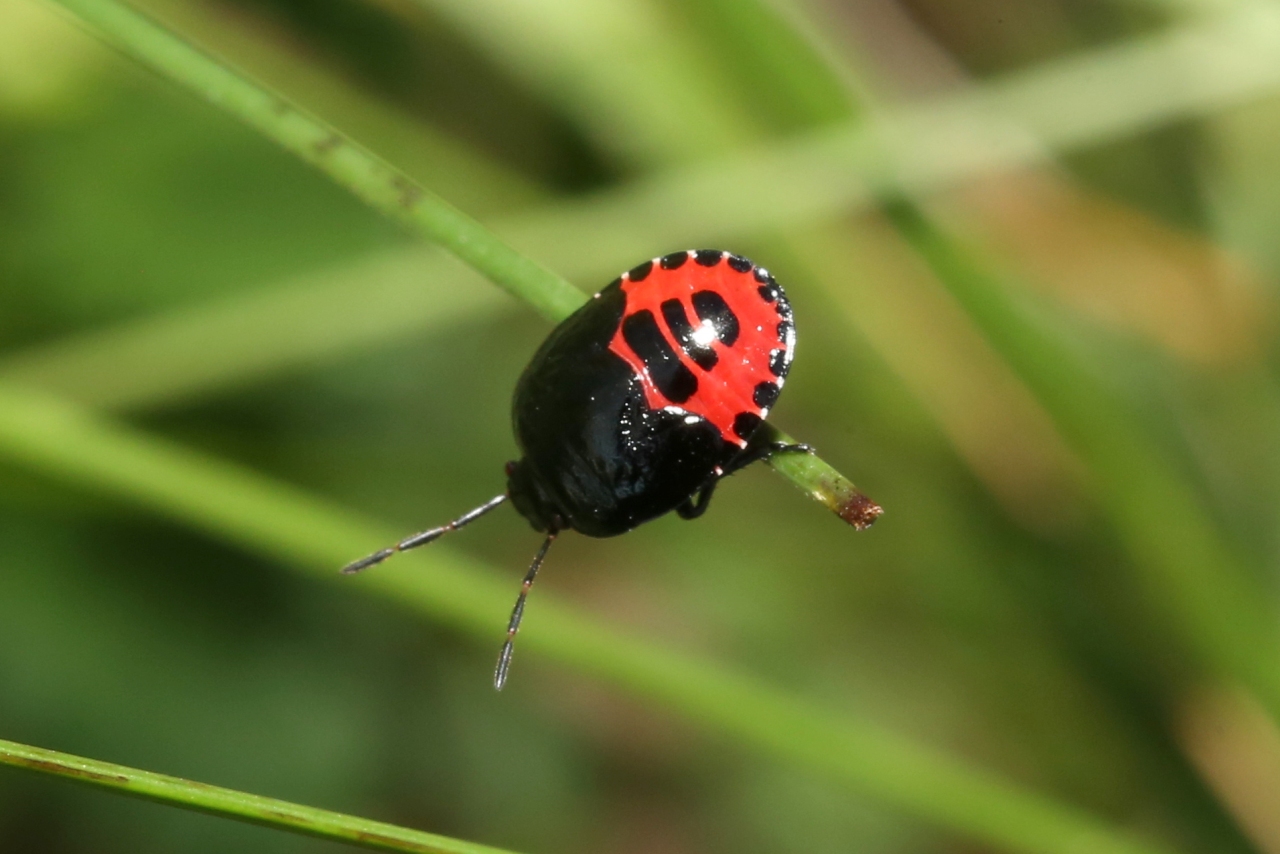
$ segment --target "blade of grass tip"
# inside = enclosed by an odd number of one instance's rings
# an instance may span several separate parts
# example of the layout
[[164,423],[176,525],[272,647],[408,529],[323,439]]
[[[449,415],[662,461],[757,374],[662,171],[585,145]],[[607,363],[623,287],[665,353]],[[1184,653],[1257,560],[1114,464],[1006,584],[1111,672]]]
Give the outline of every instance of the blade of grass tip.
[[[883,509],[862,492],[850,481],[814,453],[807,453],[797,449],[775,453],[769,461],[772,468],[803,490],[806,484],[811,484],[807,491],[811,498],[822,503],[857,530],[863,530],[871,526],[883,513]],[[760,429],[766,431],[766,440],[776,446],[798,446],[795,439],[767,422]]]
[[1036,395],[1088,463],[1099,484],[1102,504],[1152,595],[1180,625],[1204,661],[1242,681],[1280,720],[1280,663],[1275,622],[1266,597],[1249,583],[1248,575],[1198,499],[1195,490],[1162,455],[1133,414],[1045,323],[1019,305],[1004,282],[911,202],[901,200],[885,208],[898,227]]
[[[657,644],[625,636],[568,608],[544,591],[523,637],[524,646],[689,717],[713,733],[735,737],[742,745],[819,773],[926,820],[1002,850],[1035,854],[1154,854],[1168,850],[1125,834],[1078,810],[1024,790],[852,716],[835,713],[749,678]],[[151,511],[334,583],[341,579],[335,568],[393,537],[390,531],[312,496],[225,461],[207,457],[39,393],[0,384],[0,455],[42,473],[129,500]],[[428,617],[496,645],[509,605],[510,585],[476,561],[437,544],[429,552],[405,554],[399,563],[362,577],[355,587],[387,596]]]
[[[108,41],[165,76],[184,85],[314,165],[380,211],[405,222],[553,321],[562,320],[585,302],[587,296],[560,277],[510,247],[491,232],[334,129],[246,79],[114,0],[53,0]],[[817,496],[845,519],[850,483],[831,470],[790,465],[777,470],[808,494]],[[829,484],[840,491],[828,492]]]
[[0,739],[0,764],[41,773],[176,807],[212,814],[217,816],[378,850],[427,854],[505,854],[500,849],[367,819],[110,763]]

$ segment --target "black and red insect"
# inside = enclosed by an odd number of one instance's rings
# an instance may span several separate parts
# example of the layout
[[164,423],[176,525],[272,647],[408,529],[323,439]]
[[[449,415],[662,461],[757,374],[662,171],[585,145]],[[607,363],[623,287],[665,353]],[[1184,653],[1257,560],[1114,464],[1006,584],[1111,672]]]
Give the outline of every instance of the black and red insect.
[[421,546],[484,515],[508,499],[535,529],[547,535],[528,571],[508,625],[508,634],[495,673],[495,687],[504,686],[527,595],[552,541],[561,530],[572,529],[596,538],[618,535],[674,509],[685,520],[700,517],[720,479],[754,461],[784,450],[808,451],[807,446],[772,444],[761,424],[778,398],[792,362],[796,337],[790,304],[773,275],[745,258],[717,250],[689,250],[646,261],[623,274],[552,331],[518,380],[513,401],[514,433],[523,457],[506,465],[507,491],[446,525],[416,534],[347,566],[343,571],[352,574],[381,562],[397,552]]

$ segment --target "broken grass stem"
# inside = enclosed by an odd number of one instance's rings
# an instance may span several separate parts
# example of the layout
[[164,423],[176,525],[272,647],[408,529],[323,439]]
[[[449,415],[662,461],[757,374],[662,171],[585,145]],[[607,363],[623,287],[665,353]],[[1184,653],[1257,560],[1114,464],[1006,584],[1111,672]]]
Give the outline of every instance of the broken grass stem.
[[[883,508],[863,493],[848,479],[814,453],[794,452],[778,452],[768,458],[769,465],[812,498],[825,505],[857,530],[864,530],[872,525],[883,512]],[[767,441],[773,444],[795,445],[797,441],[767,422],[759,429],[771,431]]]

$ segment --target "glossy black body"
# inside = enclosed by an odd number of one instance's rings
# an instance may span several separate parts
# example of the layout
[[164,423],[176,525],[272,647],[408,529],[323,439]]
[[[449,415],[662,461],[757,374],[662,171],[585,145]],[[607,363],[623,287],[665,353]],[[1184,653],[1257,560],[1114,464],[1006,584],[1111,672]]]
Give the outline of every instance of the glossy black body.
[[608,348],[625,312],[626,297],[616,281],[556,328],[538,350],[517,384],[513,404],[514,432],[524,458],[509,467],[508,492],[516,508],[538,531],[573,529],[592,537],[618,535],[683,505],[741,459],[744,451],[722,439],[718,429],[704,420],[688,419],[685,412],[650,409],[640,382],[628,364]]

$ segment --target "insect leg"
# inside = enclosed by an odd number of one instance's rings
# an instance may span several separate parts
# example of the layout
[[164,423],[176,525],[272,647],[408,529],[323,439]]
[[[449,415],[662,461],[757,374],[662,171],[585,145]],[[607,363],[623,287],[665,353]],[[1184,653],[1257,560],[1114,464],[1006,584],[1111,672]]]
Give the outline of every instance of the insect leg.
[[682,519],[691,520],[700,517],[707,509],[710,499],[719,480],[719,475],[711,480],[698,491],[696,498],[692,496],[676,508],[676,512]]
[[380,563],[397,553],[425,545],[445,534],[455,531],[496,508],[508,498],[505,493],[495,497],[486,503],[469,511],[446,525],[414,534],[389,547],[385,548],[349,564],[340,571],[344,574],[354,574]]
[[557,536],[557,532],[553,530],[548,535],[533,560],[523,582],[509,621],[506,640],[503,646],[495,669],[494,680],[495,689],[501,691],[507,679],[512,657],[515,637],[521,623],[527,597],[551,544]]

